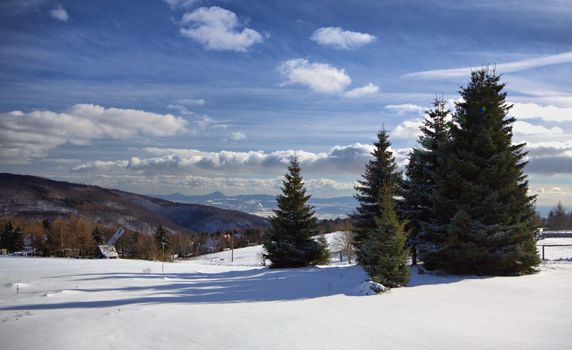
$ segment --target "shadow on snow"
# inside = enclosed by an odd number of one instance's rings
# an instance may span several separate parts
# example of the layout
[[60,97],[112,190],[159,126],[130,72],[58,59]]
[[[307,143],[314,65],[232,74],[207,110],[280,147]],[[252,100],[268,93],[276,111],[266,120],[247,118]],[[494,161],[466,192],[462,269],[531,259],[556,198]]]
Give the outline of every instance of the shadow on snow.
[[[72,289],[82,296],[92,297],[101,293],[99,300],[84,300],[54,303],[44,303],[1,307],[0,310],[37,310],[116,307],[137,304],[202,303],[227,303],[277,301],[288,301],[324,297],[336,295],[357,296],[364,296],[371,293],[363,282],[367,280],[365,272],[358,266],[334,266],[336,267],[316,268],[282,269],[255,268],[247,270],[216,273],[166,273],[162,274],[144,273],[94,273],[77,275],[57,276],[57,278],[74,277],[71,281],[90,281],[123,280],[128,281],[129,285],[105,288]],[[466,279],[475,279],[484,277],[442,275],[426,273],[420,275],[415,267],[408,287],[454,283]],[[129,297],[131,293],[136,293],[135,297]],[[106,295],[106,293],[116,293],[112,296]]]

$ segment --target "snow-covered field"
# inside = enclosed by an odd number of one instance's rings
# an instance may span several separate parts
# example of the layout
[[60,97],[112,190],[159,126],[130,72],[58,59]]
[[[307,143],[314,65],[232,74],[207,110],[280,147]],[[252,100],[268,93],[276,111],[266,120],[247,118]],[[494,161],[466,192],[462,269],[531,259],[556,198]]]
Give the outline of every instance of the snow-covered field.
[[12,257],[0,257],[0,349],[328,349],[567,349],[572,348],[572,262],[551,262],[543,265],[539,274],[519,277],[496,277],[452,276],[414,273],[410,286],[379,295],[369,295],[363,283],[366,277],[360,267],[344,264],[302,269],[270,270],[260,266],[259,246],[235,250],[235,262],[230,263],[230,250],[189,261],[165,264],[165,272],[161,274],[161,263],[131,260],[88,260]]

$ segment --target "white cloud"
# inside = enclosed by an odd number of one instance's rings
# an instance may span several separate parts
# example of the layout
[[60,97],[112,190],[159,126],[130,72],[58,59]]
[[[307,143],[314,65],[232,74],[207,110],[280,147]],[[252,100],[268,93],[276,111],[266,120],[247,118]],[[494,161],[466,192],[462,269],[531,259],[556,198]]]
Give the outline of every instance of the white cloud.
[[207,102],[203,99],[198,99],[187,98],[183,99],[179,99],[174,102],[181,105],[190,106],[202,106]]
[[396,113],[399,115],[403,115],[407,113],[423,114],[424,113],[426,109],[420,106],[412,104],[400,104],[398,105],[386,105],[385,108],[386,109]]
[[132,109],[105,108],[101,106],[89,104],[77,104],[60,113],[42,110],[28,112],[16,111],[0,113],[0,158],[6,160],[24,162],[34,158],[44,157],[52,150],[63,144],[88,145],[92,140],[103,139],[121,139],[137,137],[161,137],[170,136],[187,131],[187,122],[183,119],[169,114],[163,115]]
[[247,138],[247,137],[244,133],[240,132],[232,132],[230,136],[230,139],[234,141],[239,141],[246,140]]
[[95,170],[95,169],[100,170],[105,170],[120,169],[128,167],[128,161],[104,161],[98,160],[96,161],[90,162],[73,167],[71,170],[75,172],[89,172]]
[[172,7],[170,8],[187,8],[191,7],[198,2],[200,1],[198,0],[162,0],[166,3]]
[[554,106],[555,105],[542,106],[532,103],[514,103],[513,107],[510,111],[510,114],[519,119],[539,119],[548,122],[572,122],[572,108],[565,108]]
[[189,107],[202,106],[206,103],[204,99],[192,99],[188,98],[186,99],[179,99],[174,101],[174,103],[168,105],[167,108],[175,110],[182,115],[188,115],[197,116],[198,114],[189,109]]
[[325,178],[321,178],[319,179],[309,179],[305,181],[306,186],[308,190],[313,192],[317,191],[330,190],[338,191],[349,190],[353,190],[357,184],[353,182],[339,182],[331,179]]
[[312,35],[310,39],[317,42],[319,45],[330,46],[337,49],[352,49],[360,47],[376,40],[376,37],[372,34],[348,31],[340,27],[323,27],[316,30]]
[[[517,61],[500,64],[495,65],[497,73],[508,73],[550,65],[572,62],[572,51],[568,51],[560,54],[553,55],[537,58]],[[480,68],[480,66],[468,67],[449,69],[434,70],[410,73],[403,76],[406,78],[427,79],[442,79],[466,77],[470,75],[471,71]]]
[[248,48],[255,44],[260,43],[264,40],[262,35],[258,32],[252,29],[243,27],[234,12],[215,6],[213,7],[202,7],[195,10],[184,15],[181,22],[183,26],[189,26],[179,29],[182,35],[200,43],[207,49],[218,50],[228,50],[240,52],[247,51]]
[[537,125],[522,121],[516,121],[513,125],[513,130],[515,134],[528,135],[543,135],[548,136],[561,135],[564,133],[562,129],[558,127],[548,128],[541,125]]
[[391,133],[392,138],[399,139],[411,140],[415,140],[421,133],[420,128],[424,121],[417,119],[413,120],[408,120],[403,122],[396,127]]
[[197,114],[183,105],[175,104],[170,104],[166,106],[168,107],[166,108],[177,111],[178,114],[188,116],[196,116]]
[[285,79],[285,84],[299,84],[310,88],[315,92],[331,94],[342,93],[351,83],[351,78],[347,75],[343,69],[338,69],[328,64],[322,63],[311,63],[305,59],[299,58],[297,59],[291,59],[282,63],[278,67],[279,71]]
[[[223,122],[218,121],[214,119],[207,115],[203,115],[193,121],[193,123],[196,129],[200,130],[215,129],[220,129],[224,130],[228,128],[228,125]],[[197,130],[193,130],[194,133]]]
[[60,21],[66,22],[69,20],[69,16],[67,11],[60,5],[57,5],[56,7],[50,10],[50,15],[51,17]]
[[374,95],[375,94],[379,91],[379,87],[371,83],[368,83],[368,84],[361,87],[355,88],[346,92],[344,95],[345,96],[349,98],[357,98]]
[[545,105],[556,105],[562,107],[572,107],[572,94],[563,86],[559,86],[532,78],[524,77],[521,75],[512,75],[506,79],[508,79],[508,86],[509,94],[512,92],[518,92],[526,96],[519,96],[520,101],[525,101],[527,100],[536,103],[542,103]]

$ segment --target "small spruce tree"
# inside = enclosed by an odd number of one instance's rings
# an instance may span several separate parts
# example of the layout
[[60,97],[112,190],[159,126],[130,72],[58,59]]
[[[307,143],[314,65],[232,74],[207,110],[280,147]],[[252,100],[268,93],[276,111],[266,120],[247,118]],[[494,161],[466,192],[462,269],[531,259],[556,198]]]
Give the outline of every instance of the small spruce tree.
[[100,230],[98,226],[97,226],[93,229],[92,234],[92,240],[96,245],[100,245],[104,243],[105,239],[103,232]]
[[277,196],[277,207],[274,211],[274,215],[270,218],[271,228],[264,243],[265,257],[271,261],[270,268],[302,267],[309,266],[328,262],[329,256],[325,240],[319,241],[313,238],[319,234],[316,218],[312,207],[307,204],[310,197],[306,192],[301,174],[301,170],[297,158],[293,158],[288,167],[288,172],[283,180],[282,193]]
[[319,256],[316,261],[317,264],[326,264],[329,262],[331,254],[328,244],[328,243],[324,234],[319,234],[317,238],[317,241],[321,247],[322,248]]
[[392,288],[406,285],[410,277],[410,273],[407,261],[409,255],[409,251],[406,246],[407,236],[404,223],[399,221],[396,211],[396,205],[393,195],[393,190],[391,185],[385,185],[381,188],[379,199],[380,214],[375,217],[376,227],[368,232],[368,239],[363,249],[367,250],[367,264],[363,266],[365,270],[373,281],[380,283],[386,287]]

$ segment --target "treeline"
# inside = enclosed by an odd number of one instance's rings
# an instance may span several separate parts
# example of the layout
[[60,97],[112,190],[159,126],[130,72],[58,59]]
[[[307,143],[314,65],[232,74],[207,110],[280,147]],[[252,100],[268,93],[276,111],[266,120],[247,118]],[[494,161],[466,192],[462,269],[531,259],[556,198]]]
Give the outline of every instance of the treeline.
[[549,213],[547,217],[543,221],[543,228],[550,230],[572,230],[572,211],[567,212],[563,205],[559,202]]
[[[97,257],[97,245],[105,244],[116,231],[116,227],[108,227],[96,225],[76,216],[57,218],[53,220],[34,221],[17,217],[4,218],[0,219],[0,249],[6,249],[6,253],[17,253],[21,252],[27,255],[65,257]],[[154,236],[127,229],[125,233],[114,245],[121,257],[127,258],[155,260],[164,259],[169,260],[175,257],[185,257],[222,250],[231,247],[232,242],[235,248],[261,243],[264,232],[259,229],[248,229],[244,231],[189,234],[169,231],[161,227],[157,227]],[[164,232],[162,240],[166,242],[164,258],[161,240],[157,238],[159,232]]]
[[323,219],[318,222],[318,230],[320,234],[322,234],[339,231],[351,231],[352,227],[352,223],[350,218],[337,218],[335,219]]

